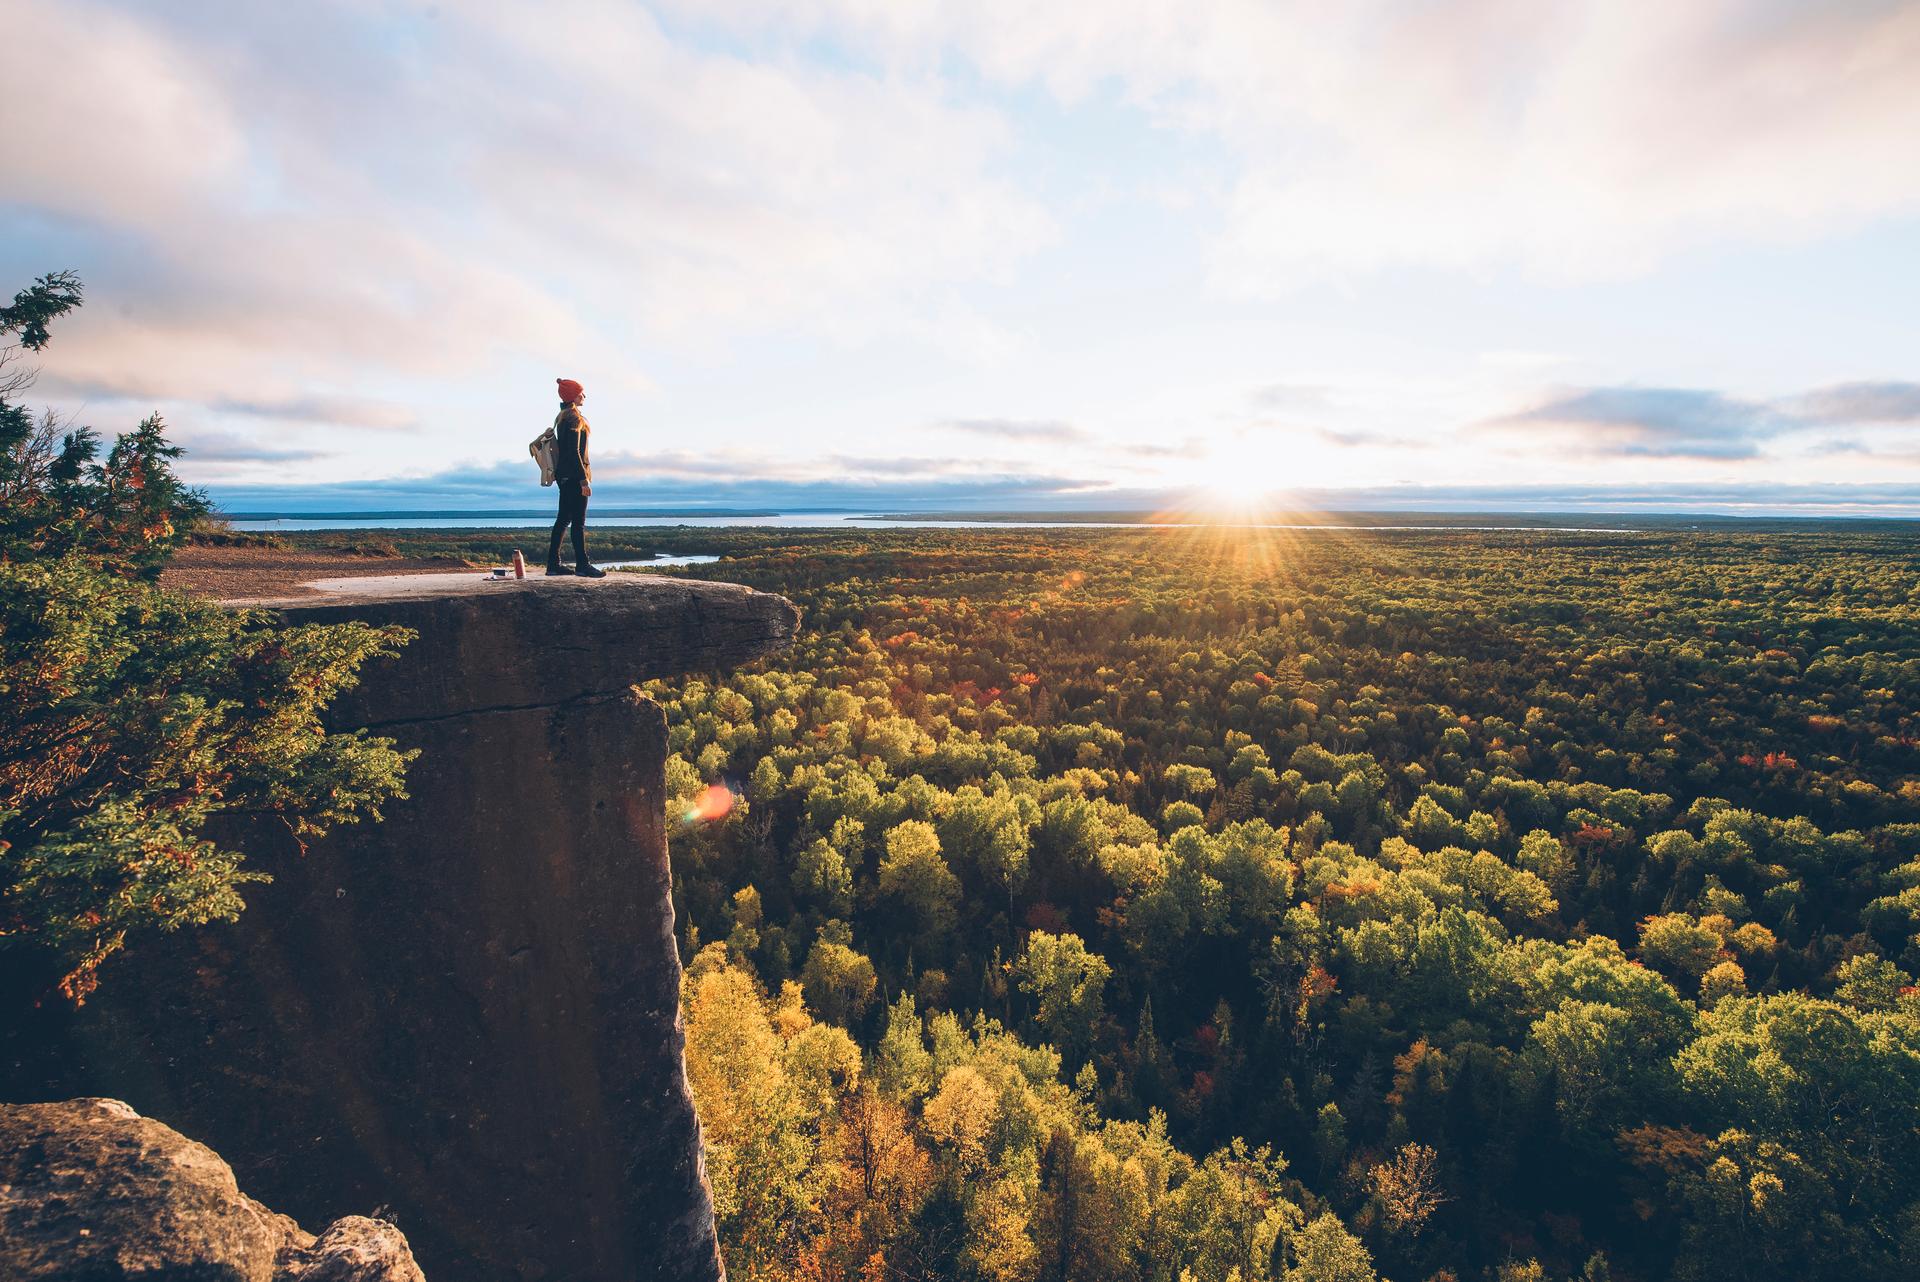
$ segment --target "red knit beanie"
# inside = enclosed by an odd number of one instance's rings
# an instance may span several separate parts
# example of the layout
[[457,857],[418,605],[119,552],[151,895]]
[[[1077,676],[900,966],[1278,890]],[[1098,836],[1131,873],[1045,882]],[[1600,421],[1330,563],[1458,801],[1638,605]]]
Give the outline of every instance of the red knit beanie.
[[560,400],[564,403],[570,404],[578,402],[584,394],[584,387],[578,382],[572,379],[560,378],[556,380]]

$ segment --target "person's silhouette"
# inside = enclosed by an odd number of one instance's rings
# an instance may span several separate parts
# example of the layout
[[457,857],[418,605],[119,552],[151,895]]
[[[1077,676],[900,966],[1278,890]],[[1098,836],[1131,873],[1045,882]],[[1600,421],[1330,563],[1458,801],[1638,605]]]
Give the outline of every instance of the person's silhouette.
[[[592,490],[588,445],[589,425],[579,408],[584,400],[584,387],[574,379],[556,379],[561,407],[554,424],[556,436],[554,475],[559,495],[558,515],[552,528],[546,571],[548,575],[576,575],[593,578],[604,577],[604,572],[589,563],[585,547],[584,524],[587,502]],[[573,568],[563,565],[559,559],[562,536],[570,528],[574,560]]]

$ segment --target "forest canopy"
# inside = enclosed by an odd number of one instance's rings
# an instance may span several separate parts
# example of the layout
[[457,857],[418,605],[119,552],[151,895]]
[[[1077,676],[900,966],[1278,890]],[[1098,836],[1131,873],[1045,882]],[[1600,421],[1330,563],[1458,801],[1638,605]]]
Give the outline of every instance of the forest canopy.
[[679,548],[729,554],[698,572],[791,595],[807,625],[793,650],[747,671],[649,686],[670,720],[669,788],[687,802],[721,782],[739,799],[724,821],[687,824],[673,843],[693,1073],[730,1269],[744,1278],[1182,1279],[1909,1278],[1920,1263],[1920,627],[1920,556],[1907,529],[1811,526],[1698,532],[680,531]]

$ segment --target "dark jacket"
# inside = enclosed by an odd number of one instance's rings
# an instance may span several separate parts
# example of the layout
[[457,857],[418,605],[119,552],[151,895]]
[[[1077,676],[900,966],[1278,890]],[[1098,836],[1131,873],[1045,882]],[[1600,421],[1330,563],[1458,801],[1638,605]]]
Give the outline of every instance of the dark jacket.
[[555,480],[565,482],[590,482],[591,478],[588,445],[590,426],[575,406],[563,407],[555,421],[556,443],[554,466]]

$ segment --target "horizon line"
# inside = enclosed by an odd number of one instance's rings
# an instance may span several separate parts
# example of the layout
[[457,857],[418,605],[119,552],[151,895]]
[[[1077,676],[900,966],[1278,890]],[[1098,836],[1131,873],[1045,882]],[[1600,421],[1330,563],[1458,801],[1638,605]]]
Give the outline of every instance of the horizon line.
[[[942,507],[910,510],[903,505],[878,506],[796,504],[743,507],[679,507],[610,506],[595,513],[602,518],[760,518],[781,516],[840,515],[879,520],[958,520],[996,518],[1092,523],[1104,518],[1158,518],[1164,522],[1219,524],[1262,524],[1281,517],[1375,518],[1386,517],[1398,519],[1482,517],[1552,519],[1558,518],[1727,522],[1785,521],[1920,524],[1920,514],[1783,511],[1737,512],[1677,509],[1533,508],[1475,506],[1404,508],[1275,508],[1270,510],[1229,512],[1188,509],[1171,513],[1165,506],[1098,508]],[[507,518],[550,519],[550,509],[522,507],[394,508],[276,508],[229,511],[216,508],[209,514],[217,520],[234,521]]]

